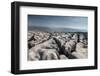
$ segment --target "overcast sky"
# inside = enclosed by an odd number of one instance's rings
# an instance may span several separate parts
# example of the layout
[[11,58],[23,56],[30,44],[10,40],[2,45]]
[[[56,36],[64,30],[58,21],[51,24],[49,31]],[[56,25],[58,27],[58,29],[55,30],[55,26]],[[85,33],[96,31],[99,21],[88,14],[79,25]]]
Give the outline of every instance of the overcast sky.
[[28,26],[42,26],[40,27],[44,26],[42,27],[56,28],[63,28],[72,29],[81,30],[85,30],[87,33],[88,27],[88,17],[84,17],[72,16],[52,16],[38,15],[28,15]]

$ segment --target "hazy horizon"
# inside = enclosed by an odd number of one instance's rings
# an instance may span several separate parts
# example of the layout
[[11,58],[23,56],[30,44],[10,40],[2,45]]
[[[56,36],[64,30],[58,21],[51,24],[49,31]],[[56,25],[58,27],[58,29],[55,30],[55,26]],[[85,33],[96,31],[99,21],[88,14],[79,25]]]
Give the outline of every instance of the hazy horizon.
[[40,15],[28,15],[28,25],[29,29],[28,27],[29,31],[31,29],[35,30],[33,29],[42,30],[44,29],[46,31],[50,31],[65,32],[87,32],[88,30],[88,17],[84,17],[72,16],[54,16]]

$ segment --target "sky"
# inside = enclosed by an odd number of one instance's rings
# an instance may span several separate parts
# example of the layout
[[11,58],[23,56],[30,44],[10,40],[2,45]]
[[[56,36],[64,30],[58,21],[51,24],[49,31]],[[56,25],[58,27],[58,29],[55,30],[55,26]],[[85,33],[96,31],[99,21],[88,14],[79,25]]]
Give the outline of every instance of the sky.
[[53,16],[47,15],[49,16],[45,15],[28,15],[28,26],[32,26],[35,27],[33,26],[41,27],[56,28],[61,28],[70,29],[74,29],[78,31],[79,33],[79,30],[87,32],[88,28],[88,17],[74,16]]

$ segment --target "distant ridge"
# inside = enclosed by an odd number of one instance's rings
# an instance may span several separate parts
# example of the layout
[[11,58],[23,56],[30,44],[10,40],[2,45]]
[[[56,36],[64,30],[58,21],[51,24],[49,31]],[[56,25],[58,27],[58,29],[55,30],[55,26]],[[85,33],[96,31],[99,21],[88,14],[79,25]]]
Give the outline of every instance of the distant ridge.
[[34,26],[33,28],[33,26],[29,26],[28,29],[30,31],[43,31],[48,32],[48,30],[52,30],[47,27],[43,27],[39,26],[38,28],[38,26]]
[[55,27],[57,28],[52,27],[48,28],[50,27],[45,27],[41,26],[43,27],[39,26],[28,26],[28,30],[31,31],[38,31],[51,32],[88,32],[84,30],[75,29],[67,28],[59,28]]

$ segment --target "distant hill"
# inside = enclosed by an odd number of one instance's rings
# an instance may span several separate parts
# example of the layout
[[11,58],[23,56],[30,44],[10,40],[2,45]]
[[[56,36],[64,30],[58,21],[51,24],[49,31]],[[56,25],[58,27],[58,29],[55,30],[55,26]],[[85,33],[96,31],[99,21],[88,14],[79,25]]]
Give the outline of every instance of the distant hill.
[[49,27],[51,28],[47,27],[35,26],[28,26],[28,30],[31,31],[39,31],[52,32],[88,32],[84,30],[75,29],[67,28],[59,28]]
[[38,28],[38,26],[34,26],[33,28],[33,26],[29,26],[28,29],[30,31],[44,31],[48,32],[50,29],[51,31],[51,29],[47,27],[43,27],[39,26]]

